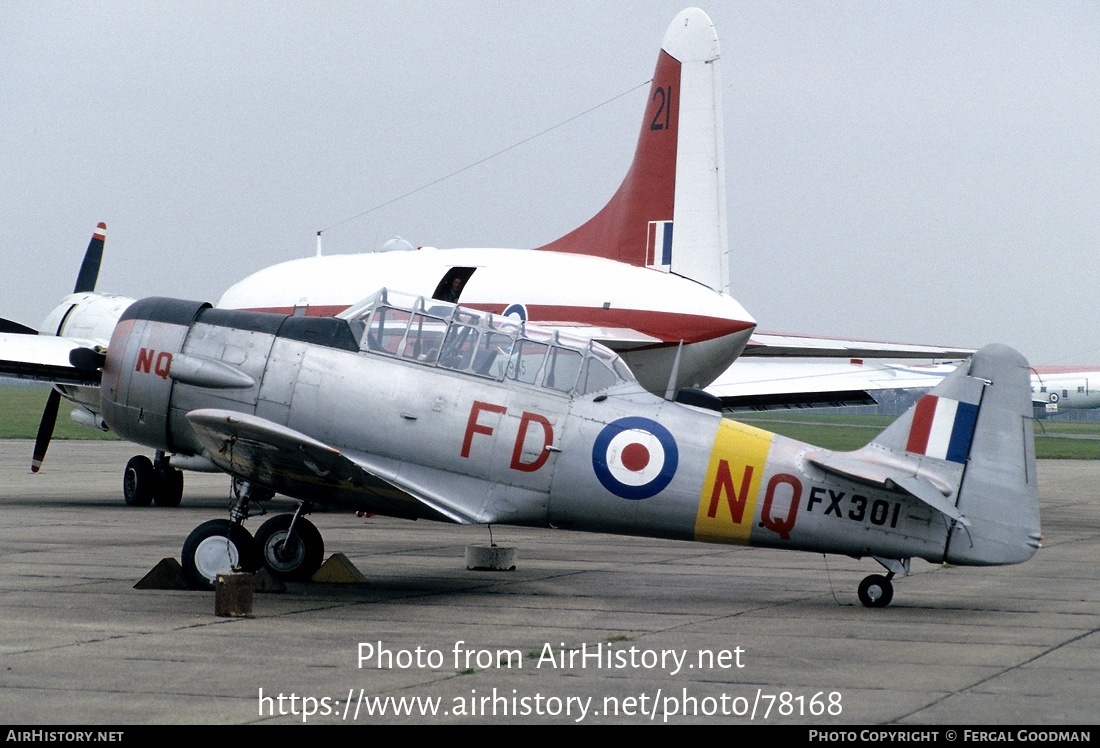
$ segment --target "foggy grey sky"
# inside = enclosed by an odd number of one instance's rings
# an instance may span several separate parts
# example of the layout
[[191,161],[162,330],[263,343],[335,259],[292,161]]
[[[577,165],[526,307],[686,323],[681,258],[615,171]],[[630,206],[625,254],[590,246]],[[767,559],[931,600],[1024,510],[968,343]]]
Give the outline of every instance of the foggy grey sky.
[[[314,253],[316,232],[458,170],[639,85],[651,77],[664,31],[685,2],[159,2],[0,3],[0,200],[5,258],[0,315],[36,326],[72,284],[94,223],[108,223],[107,251],[98,290],[216,300],[229,285],[264,266]],[[1100,2],[730,2],[702,6],[716,24],[722,52],[730,245],[734,252],[733,292],[764,330],[968,346],[1000,341],[1017,347],[1036,364],[1100,364]],[[613,193],[629,166],[646,97],[643,86],[582,118],[418,193],[325,233],[326,254],[368,250],[397,234],[418,245],[531,247],[559,237],[595,213]]]

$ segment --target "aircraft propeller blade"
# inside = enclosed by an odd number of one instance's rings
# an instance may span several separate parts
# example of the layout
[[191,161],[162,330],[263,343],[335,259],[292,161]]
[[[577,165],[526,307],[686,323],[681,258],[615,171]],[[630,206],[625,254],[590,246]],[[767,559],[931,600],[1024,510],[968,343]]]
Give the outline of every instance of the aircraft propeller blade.
[[56,389],[52,389],[49,395],[36,438],[32,456],[31,471],[35,473],[39,471],[53,433],[60,403],[61,395]]
[[[87,247],[74,288],[73,293],[91,292],[95,290],[103,254],[106,226],[104,222],[99,222]],[[60,404],[61,394],[54,388],[50,393],[43,413],[36,439],[32,456],[31,471],[36,473],[40,470],[54,430]]]
[[74,289],[73,293],[89,292],[94,291],[97,281],[103,254],[106,226],[104,222],[99,222],[88,245]]

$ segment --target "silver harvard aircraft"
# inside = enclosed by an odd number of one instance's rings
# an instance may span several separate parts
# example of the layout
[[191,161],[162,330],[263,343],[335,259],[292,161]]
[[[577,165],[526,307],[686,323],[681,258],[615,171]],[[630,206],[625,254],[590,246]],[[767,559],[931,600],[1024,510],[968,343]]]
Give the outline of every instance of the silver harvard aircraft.
[[182,564],[196,587],[210,587],[219,572],[263,565],[286,578],[308,578],[320,565],[324,551],[321,533],[304,516],[319,505],[405,518],[545,527],[780,548],[874,558],[888,571],[864,579],[858,595],[866,606],[885,606],[892,598],[892,577],[908,572],[911,558],[962,565],[1014,564],[1027,560],[1041,547],[1027,361],[1003,345],[983,348],[866,447],[850,453],[831,452],[725,419],[706,393],[686,389],[672,402],[644,390],[618,356],[603,346],[485,312],[383,290],[335,318],[312,318],[211,308],[209,304],[162,298],[138,300],[123,312],[105,353],[81,347],[71,356],[74,368],[101,371],[101,417],[116,435],[299,500],[298,511],[268,519],[253,535],[245,528],[251,502],[243,491],[227,517],[200,524],[183,543]]

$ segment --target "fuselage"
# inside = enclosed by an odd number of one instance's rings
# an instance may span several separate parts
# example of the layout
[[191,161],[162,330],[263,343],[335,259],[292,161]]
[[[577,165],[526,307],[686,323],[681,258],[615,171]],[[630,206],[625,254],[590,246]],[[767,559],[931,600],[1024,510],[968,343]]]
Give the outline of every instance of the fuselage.
[[219,300],[218,307],[309,316],[330,316],[340,312],[383,287],[398,288],[437,299],[456,277],[461,279],[460,301],[464,306],[550,326],[603,343],[622,356],[643,386],[652,392],[665,393],[675,369],[674,387],[707,385],[731,364],[744,348],[757,323],[735,299],[693,281],[658,270],[637,267],[594,256],[514,249],[429,249],[312,257],[286,262],[263,269],[231,287]]
[[1032,374],[1032,399],[1038,405],[1045,405],[1048,410],[1054,412],[1065,410],[1088,409],[1100,408],[1100,370],[1075,367],[1036,367]]
[[[953,559],[948,545],[952,530],[928,503],[904,492],[843,478],[815,447],[721,418],[719,413],[668,401],[643,390],[614,354],[604,347],[435,302],[401,305],[390,296],[338,318],[310,319],[214,309],[192,302],[149,298],[130,307],[115,330],[103,374],[104,417],[116,434],[161,450],[205,455],[224,470],[296,498],[392,515],[457,521],[541,526],[895,558]],[[1013,528],[1014,555],[955,559],[967,563],[1013,563],[1032,553],[1026,529]],[[309,452],[316,449],[346,462],[319,463]],[[370,475],[369,482],[337,470],[339,463]],[[193,430],[195,417],[206,424]]]

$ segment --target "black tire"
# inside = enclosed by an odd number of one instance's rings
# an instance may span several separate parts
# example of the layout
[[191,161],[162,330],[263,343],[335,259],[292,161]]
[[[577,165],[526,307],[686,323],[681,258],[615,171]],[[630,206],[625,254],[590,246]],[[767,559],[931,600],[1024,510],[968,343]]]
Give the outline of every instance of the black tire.
[[289,545],[286,544],[287,532],[293,519],[293,514],[283,514],[271,518],[260,527],[255,537],[258,552],[261,561],[275,577],[290,580],[307,580],[320,568],[324,553],[324,541],[316,526],[303,517],[299,518],[294,527],[294,536]]
[[169,467],[165,467],[156,471],[156,490],[153,496],[153,501],[157,507],[174,508],[180,506],[183,497],[184,479],[182,471]]
[[865,607],[880,608],[886,607],[891,602],[893,594],[892,582],[886,576],[874,574],[863,579],[859,586],[858,591],[859,600]]
[[139,455],[131,458],[128,462],[124,471],[123,490],[124,500],[127,506],[149,506],[152,502],[156,481],[156,476],[152,462],[149,458],[143,455]]
[[254,572],[258,567],[256,544],[251,534],[239,524],[223,519],[207,521],[191,532],[183,546],[181,563],[186,580],[193,589],[213,590],[218,574],[236,570]]

